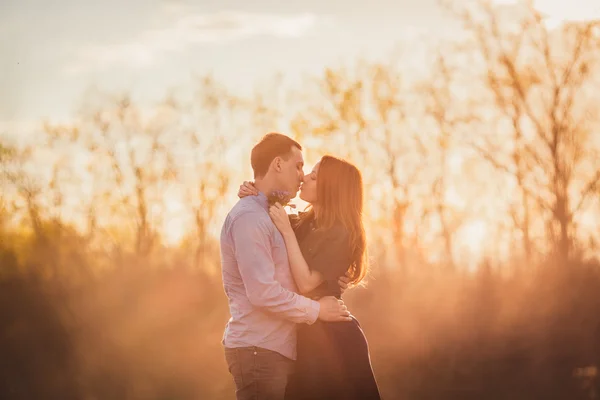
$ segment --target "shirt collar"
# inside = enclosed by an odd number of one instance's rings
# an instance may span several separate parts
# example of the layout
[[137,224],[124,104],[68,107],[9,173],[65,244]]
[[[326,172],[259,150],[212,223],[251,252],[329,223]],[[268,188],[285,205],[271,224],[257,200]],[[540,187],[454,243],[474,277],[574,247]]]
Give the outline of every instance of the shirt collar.
[[268,201],[267,197],[263,192],[259,191],[258,195],[254,197],[259,204],[265,209],[268,210]]

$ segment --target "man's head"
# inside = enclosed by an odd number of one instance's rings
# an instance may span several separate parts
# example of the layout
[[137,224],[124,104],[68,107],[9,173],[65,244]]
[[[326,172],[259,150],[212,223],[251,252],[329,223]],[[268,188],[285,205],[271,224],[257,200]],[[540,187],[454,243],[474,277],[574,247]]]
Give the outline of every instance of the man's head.
[[251,163],[254,173],[255,180],[264,180],[269,181],[271,185],[279,190],[288,191],[294,198],[304,177],[303,170],[304,163],[302,155],[302,149],[301,145],[292,139],[280,133],[269,133],[262,138],[259,143],[254,146],[251,153]]

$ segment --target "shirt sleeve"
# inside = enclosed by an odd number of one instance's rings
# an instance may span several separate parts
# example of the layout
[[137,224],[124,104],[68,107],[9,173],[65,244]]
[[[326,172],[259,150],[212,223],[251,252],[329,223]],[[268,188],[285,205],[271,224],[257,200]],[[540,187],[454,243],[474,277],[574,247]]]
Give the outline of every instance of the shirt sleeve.
[[271,235],[272,229],[265,218],[261,218],[257,213],[246,213],[237,218],[232,225],[232,236],[237,263],[244,283],[247,297],[252,304],[296,323],[303,323],[312,324],[317,320],[320,308],[320,303],[285,289],[275,279],[275,266],[272,256]]
[[350,254],[351,252],[348,232],[344,229],[336,229],[334,228],[324,237],[320,241],[317,247],[308,249],[308,256],[306,259],[308,265],[311,270],[320,272],[326,281],[337,281],[339,277],[344,276],[350,265]]

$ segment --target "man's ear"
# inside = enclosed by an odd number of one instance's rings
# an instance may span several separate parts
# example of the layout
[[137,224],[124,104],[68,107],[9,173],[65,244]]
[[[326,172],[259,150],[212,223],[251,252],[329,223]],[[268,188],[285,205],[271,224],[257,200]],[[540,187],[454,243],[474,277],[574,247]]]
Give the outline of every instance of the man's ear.
[[282,161],[281,157],[275,157],[275,159],[273,161],[273,167],[276,172],[281,172],[282,168]]

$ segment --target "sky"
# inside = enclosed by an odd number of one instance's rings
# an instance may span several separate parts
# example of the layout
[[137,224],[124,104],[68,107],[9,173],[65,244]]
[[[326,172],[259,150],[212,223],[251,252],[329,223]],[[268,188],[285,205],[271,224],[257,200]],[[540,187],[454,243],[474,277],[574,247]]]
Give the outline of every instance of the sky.
[[[219,81],[240,92],[245,92],[280,73],[293,80],[311,74],[319,74],[325,67],[352,63],[360,57],[385,59],[399,43],[405,42],[411,50],[402,61],[418,65],[422,62],[413,50],[423,47],[423,38],[437,39],[451,38],[457,31],[457,23],[444,13],[436,0],[308,0],[300,1],[264,0],[118,0],[0,0],[0,135],[22,137],[35,130],[41,121],[64,122],[74,118],[87,90],[93,86],[104,92],[129,93],[141,106],[161,100],[170,89],[183,87],[191,82],[194,75],[213,74]],[[547,14],[551,23],[600,17],[600,0],[535,0],[537,7]],[[483,237],[480,225],[475,224],[468,236]],[[515,0],[490,0],[508,5]]]
[[[109,0],[101,1],[79,0],[0,0],[0,131],[16,132],[42,120],[65,121],[73,117],[86,89],[93,87],[112,92],[129,92],[141,103],[161,100],[169,89],[188,84],[194,74],[211,73],[220,80],[240,91],[249,90],[258,83],[280,72],[291,78],[318,73],[323,67],[352,61],[359,57],[384,57],[402,40],[414,44],[416,31],[431,37],[443,37],[453,30],[453,23],[443,12],[435,0],[327,0],[282,1],[278,0],[198,0]],[[592,0],[537,0],[538,6],[556,19],[600,16],[600,3]],[[513,0],[494,0],[501,3],[509,3]]]
[[412,8],[409,1],[398,1],[393,10],[378,0],[367,6],[359,2],[353,8],[351,2],[333,1],[324,2],[311,0],[299,2],[265,1],[204,1],[190,2],[170,0],[87,1],[61,0],[0,0],[0,66],[3,72],[0,76],[0,121],[27,121],[41,118],[66,119],[75,112],[77,102],[86,88],[94,85],[105,90],[131,91],[140,99],[160,99],[169,88],[188,83],[194,73],[212,73],[229,84],[243,90],[279,72],[294,76],[319,71],[322,67],[362,53],[385,53],[412,24],[419,26],[434,25],[441,17],[430,12],[436,0],[424,0]]

